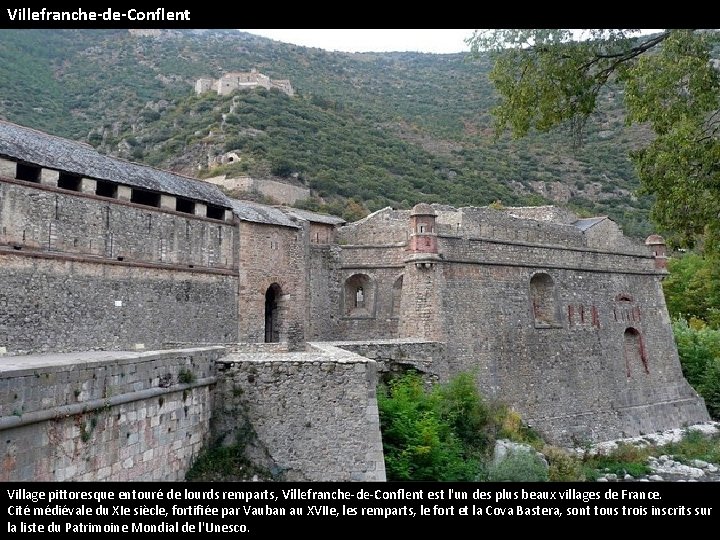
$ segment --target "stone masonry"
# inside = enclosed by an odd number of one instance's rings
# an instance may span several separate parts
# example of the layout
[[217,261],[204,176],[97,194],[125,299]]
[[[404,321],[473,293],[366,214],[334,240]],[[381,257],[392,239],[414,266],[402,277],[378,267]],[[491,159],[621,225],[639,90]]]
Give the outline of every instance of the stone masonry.
[[284,481],[385,481],[385,471],[376,396],[377,366],[373,360],[327,345],[318,344],[303,352],[273,354],[271,358],[261,351],[243,352],[243,347],[221,359],[219,369],[222,375],[216,398],[224,405],[216,414],[213,437],[236,443],[239,428],[249,421],[254,436],[244,440],[250,458]]
[[[582,219],[558,207],[482,208],[419,204],[411,210],[383,209],[349,225],[334,216],[228,198],[213,184],[101,155],[88,146],[0,121],[0,365],[3,374],[0,429],[8,432],[2,472],[9,479],[180,479],[200,449],[211,440],[232,441],[233,413],[249,420],[257,437],[257,459],[291,479],[383,480],[384,469],[375,395],[376,382],[393,371],[414,368],[441,382],[460,372],[472,372],[484,396],[506,402],[551,442],[575,444],[631,436],[708,421],[704,402],[683,378],[660,282],[667,275],[664,239],[653,234],[645,243],[626,238],[616,224],[604,216]],[[154,367],[170,356],[181,366],[188,354],[156,352],[182,343],[183,349],[223,345],[203,356],[202,384],[179,383],[172,368],[169,383]],[[90,352],[119,355],[109,365],[85,359]],[[166,434],[159,433],[157,417],[174,422]],[[140,355],[127,360],[127,370],[112,364],[128,354]],[[111,404],[112,416],[101,405],[118,394],[125,397]],[[113,376],[112,396],[105,395],[109,373]],[[105,446],[88,447],[94,433]],[[209,434],[210,417],[221,431]],[[33,447],[27,456],[17,449]],[[50,462],[46,469],[35,458]]]
[[189,467],[207,443],[212,409],[211,386],[214,382],[215,360],[224,353],[221,346],[157,352],[84,352],[8,358],[0,364],[0,430],[2,434],[3,454],[0,470],[0,481],[110,481],[147,480],[166,481],[182,480]]

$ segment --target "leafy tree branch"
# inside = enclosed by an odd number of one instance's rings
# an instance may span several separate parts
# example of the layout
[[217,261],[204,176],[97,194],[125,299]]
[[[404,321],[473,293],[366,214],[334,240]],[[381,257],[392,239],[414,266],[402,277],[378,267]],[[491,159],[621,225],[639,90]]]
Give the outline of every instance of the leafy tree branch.
[[692,29],[669,29],[652,36],[636,36],[636,30],[586,30],[586,39],[577,39],[574,31],[553,29],[511,30],[476,31],[468,41],[475,55],[489,50],[495,63],[489,76],[499,94],[499,102],[494,111],[496,135],[508,130],[516,137],[523,137],[532,130],[547,131],[561,125],[570,125],[580,144],[588,119],[601,107],[603,91],[613,86],[624,99],[627,124],[641,124],[652,128],[653,135],[644,147],[630,154],[641,182],[643,192],[655,195],[656,203],[651,216],[666,234],[671,233],[677,242],[686,245],[700,245],[709,250],[720,249],[720,149],[718,115],[720,107],[720,80],[713,52],[718,42],[718,32]]

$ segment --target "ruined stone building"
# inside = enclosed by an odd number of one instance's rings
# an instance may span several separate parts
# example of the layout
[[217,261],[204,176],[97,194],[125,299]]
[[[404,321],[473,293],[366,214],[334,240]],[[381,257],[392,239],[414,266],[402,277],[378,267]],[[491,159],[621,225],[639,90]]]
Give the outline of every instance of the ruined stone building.
[[261,87],[269,90],[273,88],[277,89],[290,96],[294,95],[294,88],[289,80],[274,80],[265,74],[259,73],[255,68],[248,72],[229,72],[222,75],[219,79],[215,80],[207,78],[203,78],[196,80],[195,89],[197,95],[207,92],[214,91],[221,95],[229,95],[235,90],[256,88]]
[[472,372],[483,395],[505,401],[550,441],[571,444],[640,434],[709,420],[704,403],[683,378],[660,282],[666,274],[664,240],[653,234],[644,244],[629,240],[608,217],[580,218],[556,207],[482,208],[418,204],[411,210],[382,209],[357,222],[286,207],[267,206],[226,197],[215,185],[99,154],[89,146],[0,121],[0,422],[5,450],[0,479],[179,479],[207,443],[231,440],[241,422],[253,425],[252,456],[284,478],[318,480],[381,480],[385,478],[375,390],[381,372],[409,366],[442,380],[462,371]]

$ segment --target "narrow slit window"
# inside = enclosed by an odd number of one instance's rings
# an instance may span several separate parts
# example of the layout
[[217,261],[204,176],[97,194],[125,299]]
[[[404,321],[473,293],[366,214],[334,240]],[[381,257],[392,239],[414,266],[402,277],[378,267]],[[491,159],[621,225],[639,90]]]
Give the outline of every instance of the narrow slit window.
[[[557,322],[555,292],[555,285],[551,276],[545,273],[538,273],[533,276],[530,281],[530,293],[532,314],[535,322],[536,327],[554,326]],[[584,309],[580,305],[580,311],[581,323],[584,319]]]

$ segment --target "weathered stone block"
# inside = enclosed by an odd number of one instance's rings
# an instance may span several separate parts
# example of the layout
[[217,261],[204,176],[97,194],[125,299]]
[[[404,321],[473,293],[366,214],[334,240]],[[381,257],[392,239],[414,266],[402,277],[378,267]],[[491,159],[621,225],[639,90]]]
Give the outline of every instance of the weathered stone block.
[[59,171],[51,169],[42,168],[40,172],[40,183],[47,186],[58,187]]

